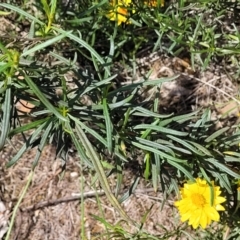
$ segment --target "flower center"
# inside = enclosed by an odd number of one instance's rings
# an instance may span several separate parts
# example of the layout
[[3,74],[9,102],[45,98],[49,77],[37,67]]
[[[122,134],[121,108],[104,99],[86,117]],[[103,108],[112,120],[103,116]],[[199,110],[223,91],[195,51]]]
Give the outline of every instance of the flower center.
[[191,196],[191,197],[193,204],[197,206],[198,207],[203,207],[206,202],[206,200],[203,195],[197,193],[193,193]]

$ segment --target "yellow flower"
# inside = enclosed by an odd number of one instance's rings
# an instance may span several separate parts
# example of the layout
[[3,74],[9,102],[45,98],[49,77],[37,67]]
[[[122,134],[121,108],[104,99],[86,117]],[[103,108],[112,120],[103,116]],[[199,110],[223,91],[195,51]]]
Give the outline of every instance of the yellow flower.
[[[157,7],[158,5],[158,0],[148,0],[144,3],[151,7]],[[160,6],[163,7],[164,5],[164,0],[160,0]]]
[[197,178],[195,183],[190,183],[184,184],[184,186],[181,190],[181,195],[182,199],[179,201],[175,201],[175,205],[178,209],[180,213],[182,222],[189,221],[189,225],[192,225],[195,230],[200,224],[203,229],[212,222],[210,221],[219,221],[220,217],[218,211],[223,211],[226,209],[220,204],[226,201],[226,199],[220,196],[221,192],[219,187],[214,185],[212,181],[213,189],[213,200],[211,205],[211,187],[207,184],[206,180],[204,180]]
[[[130,5],[132,5],[131,7],[135,6],[136,7],[132,1],[133,0],[111,0],[110,3],[111,7],[112,5],[112,10],[110,10],[108,14],[105,15],[112,21],[117,21],[118,26],[119,25],[123,22],[128,23],[130,23],[129,18],[129,9]],[[147,0],[143,3],[151,7],[157,7],[158,5],[158,0]],[[163,7],[164,5],[164,0],[160,0],[160,6]],[[131,12],[134,13],[136,12],[136,9],[132,9]]]
[[113,0],[111,3],[114,9],[110,11],[107,15],[111,21],[117,21],[119,26],[122,22],[126,22],[127,24],[129,14],[128,11],[127,7],[131,4],[132,0]]

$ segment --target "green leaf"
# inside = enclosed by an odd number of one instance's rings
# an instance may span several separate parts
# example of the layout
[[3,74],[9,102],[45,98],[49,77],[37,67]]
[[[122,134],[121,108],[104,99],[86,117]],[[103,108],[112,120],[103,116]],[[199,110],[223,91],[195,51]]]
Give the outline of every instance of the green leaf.
[[182,132],[167,128],[166,128],[159,126],[148,124],[141,124],[134,127],[135,131],[137,129],[149,129],[154,130],[158,132],[166,133],[178,136],[186,136],[189,134],[186,132]]
[[25,79],[29,86],[44,105],[45,105],[48,110],[52,113],[59,119],[66,122],[67,121],[68,121],[65,117],[60,114],[55,108],[48,100],[39,89],[35,83],[25,74]]
[[0,7],[1,6],[5,8],[9,9],[18,13],[21,15],[22,15],[35,22],[39,23],[40,25],[44,25],[44,22],[41,21],[32,15],[19,8],[9,4],[4,3],[0,3]]
[[224,187],[228,192],[230,194],[232,194],[231,184],[230,184],[228,179],[227,178],[227,174],[221,174],[217,171],[209,171],[211,174],[219,180],[220,186]]
[[154,153],[154,160],[156,161],[152,161],[152,172],[151,170],[152,174],[152,181],[154,190],[156,193],[159,185],[159,174],[161,174],[161,162],[160,158],[158,154]]
[[132,114],[136,116],[151,117],[155,117],[161,119],[168,118],[174,114],[170,114],[166,115],[156,113],[148,110],[142,107],[138,107],[140,106],[136,107],[129,113]]
[[95,131],[92,129],[88,127],[83,123],[76,118],[74,117],[69,114],[68,115],[70,119],[71,119],[82,127],[82,129],[84,129],[88,132],[98,140],[105,146],[107,147],[107,141]]
[[190,143],[203,153],[208,156],[212,156],[211,152],[207,149],[201,145],[196,142],[186,140],[186,142]]
[[10,167],[16,163],[20,158],[28,149],[32,148],[34,144],[37,144],[39,140],[39,136],[46,125],[46,123],[44,123],[38,127],[28,139],[22,146],[21,148],[15,156],[7,163],[7,167]]
[[157,149],[163,150],[165,152],[169,153],[173,156],[175,156],[175,154],[173,150],[169,147],[158,143],[153,141],[148,140],[137,137],[136,140],[137,140],[141,143],[147,145],[151,147],[153,147]]
[[45,122],[49,119],[51,118],[49,117],[42,119],[31,122],[19,127],[17,127],[10,131],[9,136],[10,137],[11,137],[19,133],[22,133],[31,129],[35,128]]
[[[11,67],[11,63],[4,63],[0,65],[0,73],[3,72],[10,67]],[[5,88],[1,89],[0,93],[4,92],[2,91],[6,89],[4,89]]]
[[78,152],[80,158],[88,167],[93,168],[93,164],[92,163],[88,158],[86,155],[86,154],[82,146],[81,140],[78,138],[77,137],[70,125],[68,122],[66,125],[66,127],[70,133],[71,138]]
[[196,148],[191,145],[184,140],[183,140],[171,135],[168,135],[166,136],[178,143],[182,145],[194,153],[195,153],[201,156],[204,156],[204,154],[196,149]]
[[2,149],[5,144],[6,139],[8,135],[10,128],[10,122],[12,109],[11,100],[12,102],[11,91],[10,85],[9,88],[6,89],[5,93],[5,97],[2,109],[3,113],[1,128],[0,145],[0,150]]
[[240,179],[240,174],[237,174],[239,173],[233,171],[226,166],[215,159],[211,158],[209,158],[205,160],[207,161],[218,168],[220,170],[228,174],[237,179]]
[[112,153],[112,141],[113,141],[112,137],[112,133],[113,129],[108,110],[107,99],[105,98],[103,98],[103,112],[105,120],[106,131],[107,137],[107,147],[109,151],[109,153]]
[[[88,50],[89,50],[89,51],[103,66],[105,63],[105,62],[99,54],[88,44],[83,40],[81,39],[69,32],[67,32],[59,28],[52,27],[53,30],[54,28],[54,30],[63,34],[66,34],[66,36],[73,40],[77,42],[82,46]],[[109,75],[109,76],[111,75],[108,68],[106,66],[105,69]]]
[[168,160],[168,163],[173,166],[177,169],[184,173],[184,175],[190,179],[190,180],[194,181],[194,179],[191,173],[188,171],[181,165],[174,161]]
[[34,47],[25,51],[21,54],[21,57],[28,56],[34,53],[34,52],[42,50],[48,46],[52,45],[57,42],[66,37],[67,32],[65,33],[64,33],[48,40],[44,42],[34,46]]
[[51,120],[47,120],[49,121],[46,121],[45,125],[47,126],[46,130],[44,132],[41,137],[40,144],[38,146],[35,157],[33,163],[33,167],[34,169],[37,165],[42,152],[44,147],[45,147],[46,143],[52,129],[53,123],[53,121]]
[[11,12],[8,12],[0,11],[0,16],[6,16],[11,14]]
[[126,200],[133,194],[137,187],[140,179],[140,177],[136,177],[134,180],[134,181],[127,192],[122,196],[119,200],[120,203],[124,202]]
[[147,152],[144,157],[144,173],[143,175],[146,180],[148,180],[150,175],[150,154]]
[[[148,137],[152,131],[152,129],[147,129],[142,133],[141,138],[142,139],[144,139]],[[159,123],[160,119],[157,119],[150,125],[155,126]]]
[[[87,137],[79,125],[76,125],[76,132],[85,150],[87,155],[91,160],[93,164],[94,168],[98,175],[98,178],[101,184],[101,186],[105,192],[107,197],[109,201],[118,211],[122,218],[126,220],[128,223],[128,221],[133,222],[124,211],[119,203],[115,197],[112,193],[103,168],[98,155],[92,145],[89,141]],[[69,123],[65,124],[69,126]],[[71,128],[70,125],[69,128]]]
[[168,119],[165,119],[161,121],[159,125],[163,127],[171,123],[172,123],[176,122],[180,124],[186,122],[195,118],[197,117],[195,116],[197,112],[196,110],[195,112],[189,113],[191,114],[186,114],[178,116],[174,116]]
[[187,161],[188,160],[184,160],[174,157],[173,157],[161,151],[151,147],[147,146],[144,145],[139,143],[135,142],[132,141],[131,143],[135,146],[141,149],[152,152],[153,153],[154,153],[158,154],[161,158],[165,158],[169,160],[174,161],[181,163],[186,163]]
[[50,12],[51,16],[54,16],[56,12],[57,2],[57,0],[51,0],[51,11]]
[[206,137],[205,142],[207,142],[207,143],[212,141],[217,138],[217,137],[221,135],[225,132],[231,128],[229,127],[225,127],[221,129],[220,129],[211,135],[207,138]]
[[115,170],[117,175],[117,179],[115,189],[115,196],[118,196],[122,186],[123,180],[123,172],[122,163],[119,158],[118,160],[117,158],[116,164],[115,162],[116,167],[115,165]]
[[42,6],[43,4],[43,8],[45,12],[45,13],[49,19],[50,15],[50,10],[47,0],[41,0]]

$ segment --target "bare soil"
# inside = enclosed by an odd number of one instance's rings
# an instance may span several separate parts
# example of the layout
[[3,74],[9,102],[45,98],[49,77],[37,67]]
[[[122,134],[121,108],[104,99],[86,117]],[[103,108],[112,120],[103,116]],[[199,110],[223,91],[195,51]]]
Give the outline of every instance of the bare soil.
[[[11,235],[11,239],[16,239],[20,240],[27,239],[81,239],[82,224],[87,239],[109,239],[100,235],[107,232],[104,225],[92,216],[95,215],[106,219],[106,221],[114,225],[121,221],[119,215],[109,203],[106,197],[98,186],[91,186],[92,176],[90,172],[82,172],[80,166],[78,157],[70,157],[68,161],[63,175],[61,159],[55,159],[54,146],[49,145],[44,148],[39,164],[36,168],[32,182],[19,208]],[[154,192],[150,184],[142,180],[139,185],[135,193],[127,200],[123,202],[122,206],[129,216],[139,224],[146,213],[150,210],[148,214],[144,229],[152,234],[159,235],[168,230],[177,228],[180,224],[177,213],[170,200],[164,205],[163,210],[161,210],[163,199],[161,192]],[[6,162],[10,159],[14,150],[9,146],[1,152],[0,161],[0,169],[1,177],[0,181],[1,191],[0,196],[2,203],[6,206],[5,219],[11,217],[11,213],[19,198],[21,193],[27,182],[35,154],[34,149],[26,153],[14,167],[7,169],[5,166]],[[124,180],[125,188],[128,188],[134,177],[131,173],[131,171],[127,171]],[[125,222],[123,225],[130,232],[136,231],[135,227]],[[84,207],[84,213],[82,212],[80,196],[82,193],[86,196],[83,203]],[[114,177],[110,177],[110,183],[114,187]],[[81,177],[84,182],[83,192],[81,190]],[[96,199],[95,193],[99,193],[99,200]],[[13,144],[17,147],[17,139]]]

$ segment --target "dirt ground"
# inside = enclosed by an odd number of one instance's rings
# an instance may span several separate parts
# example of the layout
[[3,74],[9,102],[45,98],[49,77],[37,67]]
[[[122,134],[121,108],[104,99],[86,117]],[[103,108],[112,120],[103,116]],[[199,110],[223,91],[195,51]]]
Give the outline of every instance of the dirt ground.
[[[44,148],[38,167],[37,165],[31,185],[19,208],[11,235],[11,239],[34,239],[38,240],[47,239],[79,239],[83,224],[87,239],[108,239],[100,236],[105,232],[104,225],[95,219],[92,215],[103,217],[110,223],[114,224],[118,223],[121,219],[116,211],[112,208],[107,199],[99,189],[99,187],[91,187],[92,175],[87,171],[82,174],[84,182],[83,192],[86,196],[84,200],[84,213],[81,213],[80,194],[82,193],[81,188],[81,170],[78,157],[70,157],[65,170],[64,176],[61,176],[62,168],[62,164],[60,159],[55,159],[54,150],[54,146],[49,145]],[[141,180],[136,192],[126,201],[122,205],[124,209],[131,218],[139,223],[147,211],[152,207],[148,215],[144,228],[150,233],[158,235],[165,232],[164,228],[169,229],[174,229],[179,225],[178,216],[170,200],[165,205],[162,211],[161,206],[163,199],[161,192],[155,193],[149,184]],[[31,171],[32,163],[35,153],[34,149],[26,153],[14,167],[6,169],[5,165],[13,153],[11,147],[6,147],[0,157],[0,172],[1,176],[0,183],[1,189],[0,198],[6,208],[2,214],[5,214],[5,219],[11,217],[11,213],[27,181],[28,176]],[[125,189],[134,180],[129,170],[125,177]],[[132,225],[124,224],[131,232],[135,230]],[[98,201],[93,195],[98,191],[99,197]],[[111,185],[114,185],[114,177],[110,178]],[[13,143],[17,148],[17,142]]]

